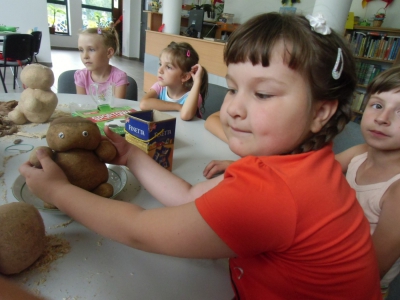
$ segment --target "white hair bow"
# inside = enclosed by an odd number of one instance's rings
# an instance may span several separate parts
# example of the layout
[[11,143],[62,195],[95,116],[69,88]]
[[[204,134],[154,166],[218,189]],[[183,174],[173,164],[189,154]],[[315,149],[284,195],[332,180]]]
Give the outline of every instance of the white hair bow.
[[327,35],[331,33],[330,27],[326,25],[326,21],[322,15],[320,14],[316,15],[318,16],[306,15],[306,19],[309,20],[310,24],[310,25],[314,31],[318,33],[323,35]]

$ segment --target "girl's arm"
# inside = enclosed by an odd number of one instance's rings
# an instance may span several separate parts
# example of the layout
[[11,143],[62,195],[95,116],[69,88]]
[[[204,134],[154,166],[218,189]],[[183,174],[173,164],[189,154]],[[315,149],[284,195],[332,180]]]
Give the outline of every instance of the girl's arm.
[[368,148],[367,144],[362,144],[355,146],[348,149],[340,153],[335,155],[335,159],[341,164],[342,168],[342,172],[345,173],[347,172],[347,169],[350,162],[354,157],[360,154],[367,152]]
[[[174,207],[158,208],[149,210],[145,210],[135,204],[104,198],[79,188],[70,184],[59,166],[43,151],[38,151],[37,154],[43,169],[34,168],[28,162],[21,165],[19,170],[26,180],[27,185],[34,194],[44,201],[53,204],[72,218],[99,234],[140,250],[174,256],[196,258],[223,258],[236,256],[235,254],[206,223],[199,213],[194,202]],[[132,156],[144,151],[138,152],[132,151],[122,152],[121,160],[129,156],[130,164],[138,164],[143,167],[140,162],[144,157],[139,156],[136,161]],[[158,186],[162,191],[166,186],[163,181],[153,180],[153,185]],[[174,187],[170,187],[166,193],[178,187],[178,182]],[[119,147],[125,151],[127,147]],[[171,177],[175,176],[169,173]]]
[[144,95],[140,102],[140,109],[143,110],[150,110],[154,109],[162,111],[180,111],[182,107],[183,106],[179,104],[158,99],[157,97],[157,93],[154,89],[150,89],[150,91]]
[[187,98],[182,107],[180,113],[181,119],[187,121],[191,120],[195,115],[196,117],[196,112],[198,108],[198,105],[200,90],[202,82],[202,76],[203,70],[201,66],[202,65],[197,64],[192,67],[191,72],[191,76],[193,79],[193,85],[189,93]]
[[400,179],[391,185],[381,199],[381,212],[377,226],[372,236],[373,241],[378,260],[381,278],[385,275],[395,262],[400,256]]
[[181,178],[162,167],[143,151],[129,143],[122,137],[115,133],[105,126],[104,130],[107,136],[117,149],[118,155],[111,163],[114,164],[127,166],[133,174],[150,193],[158,200],[166,206],[174,206],[193,201],[215,186],[222,181],[223,175],[214,178],[210,180],[198,183],[193,186]]
[[228,141],[224,131],[223,130],[222,125],[220,119],[220,112],[218,111],[209,116],[206,120],[205,123],[205,128],[217,137],[221,139],[223,141],[227,143],[228,143]]
[[86,91],[85,87],[77,86],[76,87],[77,94],[86,95]]
[[122,84],[124,85],[116,86],[115,85],[114,92],[114,97],[122,99],[125,99],[126,95],[127,88],[127,84]]

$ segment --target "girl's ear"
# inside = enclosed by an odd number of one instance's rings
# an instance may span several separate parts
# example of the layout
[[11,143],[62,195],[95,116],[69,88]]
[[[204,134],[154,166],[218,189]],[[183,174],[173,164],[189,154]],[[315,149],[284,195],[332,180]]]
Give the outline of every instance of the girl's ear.
[[319,132],[322,128],[330,119],[335,113],[337,109],[338,105],[338,100],[321,100],[323,101],[319,101],[315,104],[314,111],[314,117],[311,124],[310,128],[311,132],[315,133]]
[[113,48],[111,47],[110,46],[107,50],[107,56],[109,59],[113,56],[115,52]]
[[190,72],[186,72],[182,74],[181,77],[182,84],[188,81],[188,79],[189,81],[191,77],[191,73]]

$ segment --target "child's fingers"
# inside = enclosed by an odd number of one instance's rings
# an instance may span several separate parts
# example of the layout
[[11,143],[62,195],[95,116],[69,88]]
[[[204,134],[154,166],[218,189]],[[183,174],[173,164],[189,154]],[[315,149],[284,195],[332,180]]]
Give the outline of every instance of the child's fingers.
[[110,130],[108,126],[104,126],[104,131],[106,135],[106,137],[114,143],[119,143],[117,142],[125,141],[125,139],[116,133],[111,130]]

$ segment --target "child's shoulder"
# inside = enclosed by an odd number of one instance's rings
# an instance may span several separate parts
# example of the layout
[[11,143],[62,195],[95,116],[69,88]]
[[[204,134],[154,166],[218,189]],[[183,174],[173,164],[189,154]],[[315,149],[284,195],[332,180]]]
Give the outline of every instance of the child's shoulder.
[[114,66],[111,66],[111,72],[109,73],[114,74],[122,75],[126,76],[126,72],[125,72]]
[[76,70],[75,75],[76,76],[86,77],[86,76],[90,75],[91,71],[87,70],[89,69],[84,68],[82,69]]

